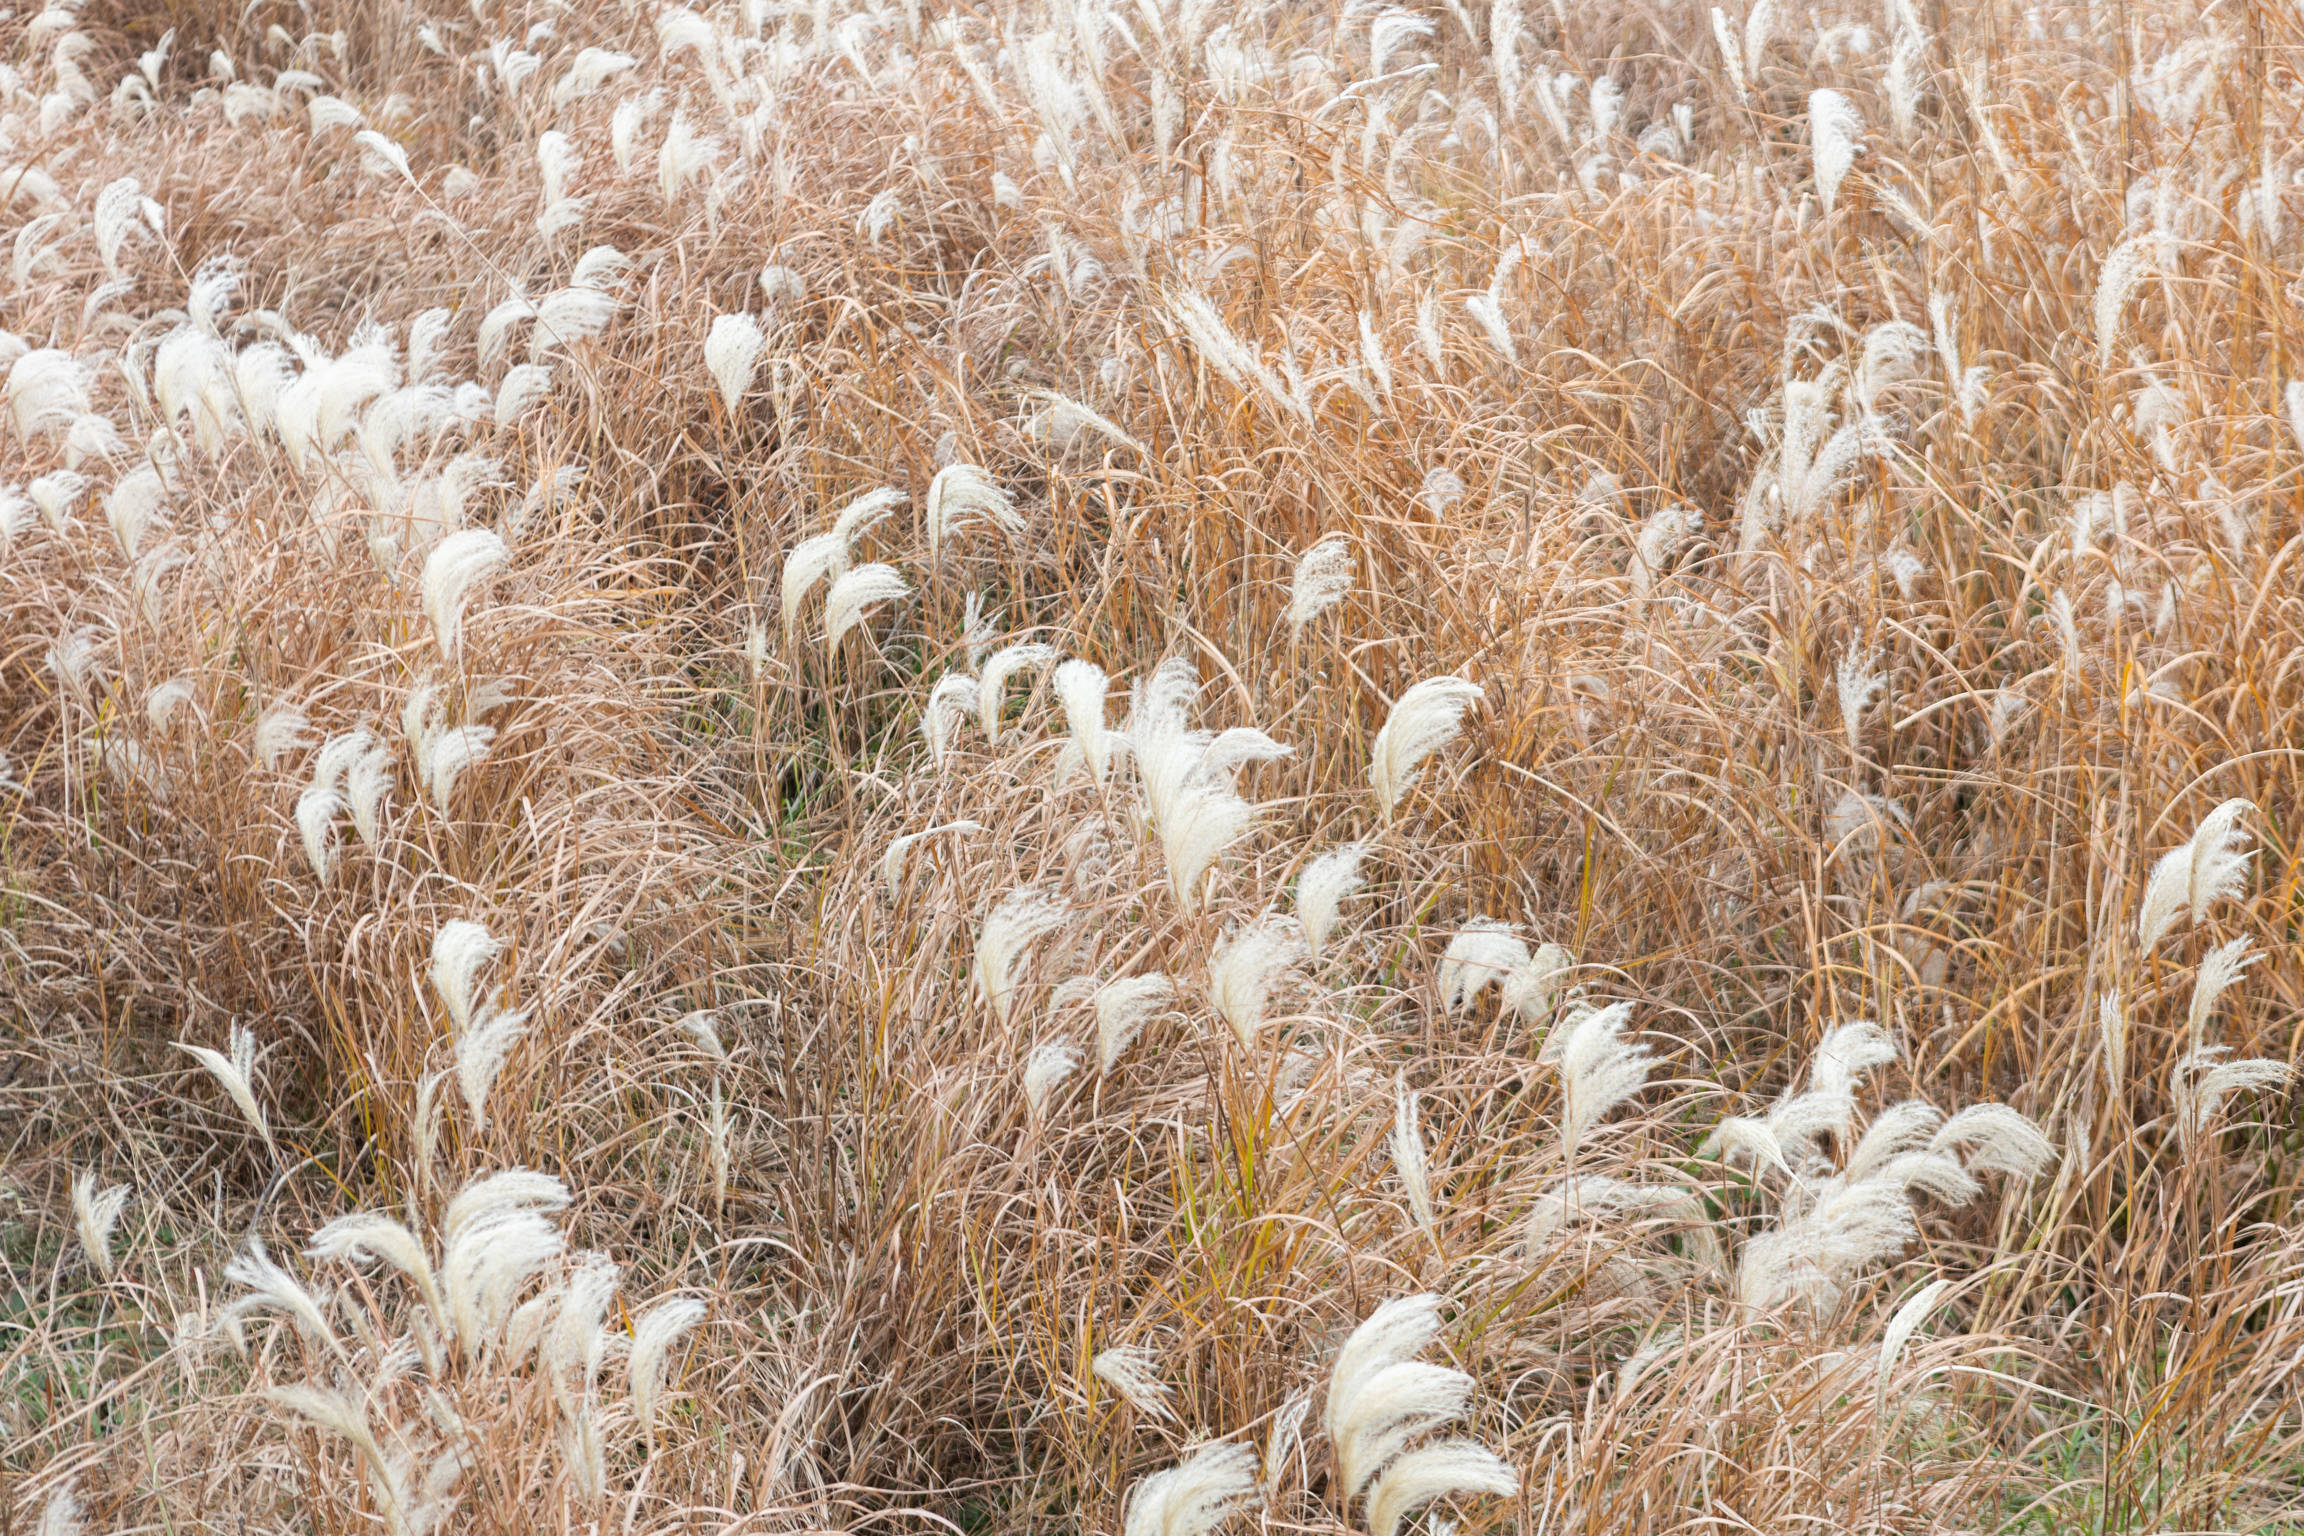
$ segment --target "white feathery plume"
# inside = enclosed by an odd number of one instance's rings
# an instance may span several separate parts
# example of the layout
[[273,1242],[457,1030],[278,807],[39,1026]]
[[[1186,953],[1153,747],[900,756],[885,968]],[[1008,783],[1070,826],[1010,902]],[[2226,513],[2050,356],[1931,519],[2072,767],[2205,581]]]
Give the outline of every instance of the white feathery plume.
[[1253,1051],[1263,1027],[1270,994],[1282,975],[1304,958],[1303,944],[1296,925],[1286,919],[1267,917],[1218,943],[1209,956],[1207,978],[1209,999],[1220,1017],[1229,1025],[1243,1049]]
[[1003,713],[1011,675],[1024,669],[1044,667],[1056,659],[1057,654],[1053,647],[1042,643],[1029,642],[1005,646],[995,651],[985,660],[978,685],[978,719],[988,743],[996,744],[1000,738]]
[[248,1288],[251,1294],[236,1300],[219,1319],[238,1339],[240,1317],[247,1311],[266,1307],[286,1314],[311,1341],[337,1347],[337,1342],[319,1303],[303,1285],[271,1261],[260,1239],[251,1237],[248,1248],[225,1264],[224,1279]]
[[154,732],[166,732],[177,709],[194,700],[194,685],[189,677],[179,676],[158,684],[147,694],[144,707],[147,723]]
[[1162,973],[1116,979],[1096,991],[1093,1004],[1096,1026],[1099,1073],[1108,1075],[1120,1056],[1132,1045],[1146,1023],[1168,1009],[1177,995],[1174,981]]
[[374,846],[381,836],[381,810],[392,789],[392,753],[388,747],[378,746],[368,750],[353,762],[346,774],[345,789],[355,828],[363,843]]
[[1876,1175],[1894,1156],[1927,1144],[1944,1119],[1941,1111],[1928,1102],[1913,1098],[1889,1107],[1871,1121],[1847,1160],[1842,1175],[1853,1183]]
[[836,652],[845,635],[860,624],[866,608],[907,598],[912,589],[895,567],[879,562],[847,570],[834,581],[826,599],[825,612],[827,653]]
[[72,506],[92,484],[86,476],[68,469],[53,471],[34,479],[27,488],[30,499],[38,508],[51,530],[60,534],[64,532]]
[[437,930],[430,950],[429,977],[458,1034],[470,1029],[478,1003],[474,988],[480,969],[500,954],[504,945],[481,924],[467,919],[451,919]]
[[1252,831],[1258,820],[1256,809],[1220,780],[1195,780],[1187,783],[1157,822],[1172,897],[1186,914],[1197,910],[1199,886],[1206,873],[1228,848]]
[[1847,1098],[1873,1068],[1894,1062],[1900,1054],[1895,1041],[1876,1022],[1860,1020],[1837,1026],[1825,1034],[1810,1068],[1810,1093]]
[[1012,536],[1023,533],[1026,522],[1015,509],[1012,496],[983,470],[967,463],[953,463],[939,470],[930,482],[924,509],[931,565],[939,562],[944,541],[968,522],[989,521]]
[[1680,1227],[1693,1257],[1709,1268],[1720,1269],[1724,1257],[1702,1201],[1684,1189],[1660,1185],[1644,1185],[1604,1175],[1577,1174],[1561,1180],[1539,1195],[1530,1212],[1526,1232],[1531,1249],[1542,1247],[1564,1227],[1610,1215],[1634,1215]]
[[176,1042],[177,1048],[192,1056],[222,1087],[268,1148],[277,1154],[264,1111],[254,1094],[254,1083],[256,1046],[253,1033],[245,1024],[235,1023],[228,1029],[227,1052],[219,1052],[212,1048]]
[[1342,900],[1359,890],[1365,883],[1359,869],[1368,847],[1365,843],[1355,842],[1319,855],[1306,865],[1296,885],[1295,905],[1309,955],[1318,957],[1337,921]]
[[1071,912],[1063,901],[1029,887],[1010,892],[986,917],[976,943],[974,975],[976,992],[999,1023],[1007,1024],[1013,1006],[1018,969],[1028,949],[1063,927]]
[[1852,758],[1862,759],[1862,717],[1886,685],[1886,679],[1873,670],[1879,661],[1878,651],[1862,651],[1852,648],[1839,659],[1835,673],[1838,700],[1843,728],[1847,735]]
[[384,175],[397,175],[412,186],[416,184],[406,149],[373,129],[362,129],[355,134],[354,142],[361,149],[363,165],[372,172]]
[[549,295],[535,307],[529,349],[530,361],[540,361],[554,349],[603,333],[623,307],[622,301],[612,294],[592,287],[571,285]]
[[432,548],[426,559],[421,580],[422,612],[432,625],[443,658],[453,659],[458,651],[465,608],[472,589],[507,562],[510,554],[501,536],[487,529],[469,528],[450,533]]
[[2055,1146],[2031,1119],[2009,1106],[1996,1103],[1980,1103],[1966,1107],[1943,1122],[1928,1142],[1927,1151],[1942,1155],[1959,1146],[1969,1150],[1966,1166],[1969,1171],[2001,1172],[2029,1179],[2045,1172],[2055,1162]]
[[372,1430],[365,1407],[346,1392],[312,1385],[298,1384],[266,1389],[262,1395],[273,1406],[347,1441],[356,1451],[388,1531],[396,1534],[410,1530],[411,1502],[398,1468],[387,1456]]
[[147,464],[123,474],[105,498],[106,520],[124,556],[133,560],[145,534],[154,520],[163,513],[167,489],[158,471]]
[[2213,1131],[2226,1097],[2235,1092],[2283,1087],[2292,1073],[2288,1064],[2272,1059],[2223,1060],[2230,1049],[2219,1045],[2192,1049],[2171,1068],[2169,1087],[2181,1148],[2187,1157],[2193,1154],[2202,1138]]
[[2106,1075],[2116,1095],[2125,1087],[2126,1075],[2127,1021],[2122,992],[2114,987],[2099,997],[2098,1020],[2104,1051]]
[[1909,1342],[1952,1284],[1949,1279],[1939,1278],[1922,1287],[1897,1308],[1883,1334],[1875,1380],[1874,1411],[1876,1417],[1884,1414],[1889,1386],[1896,1365]]
[[1128,1495],[1122,1536],[1209,1536],[1234,1516],[1256,1505],[1259,1495],[1257,1455],[1246,1445],[1217,1441],[1202,1448],[1181,1464],[1141,1479]]
[[1548,942],[1540,945],[1532,957],[1516,967],[1503,979],[1500,1001],[1504,1012],[1527,1022],[1538,1022],[1552,1011],[1562,981],[1575,967],[1574,957],[1563,946]]
[[959,722],[966,718],[977,696],[977,679],[963,672],[951,671],[940,677],[922,711],[921,730],[928,743],[931,761],[940,766],[948,753]]
[[1862,142],[1863,118],[1853,103],[1839,91],[1819,88],[1810,94],[1808,111],[1811,148],[1820,199],[1826,216],[1832,213],[1840,186],[1864,146]]
[[68,431],[74,420],[90,411],[87,370],[70,354],[57,348],[40,348],[25,352],[10,366],[4,391],[15,432],[22,442],[29,443],[35,434]]
[[553,105],[562,107],[594,95],[608,80],[636,68],[639,61],[630,55],[598,46],[589,46],[580,51],[569,68],[553,86]]
[[2099,369],[2109,370],[2117,346],[2121,324],[2130,300],[2152,269],[2154,254],[2164,237],[2148,231],[2123,240],[2110,251],[2101,267],[2093,301],[2093,317]]
[[74,1176],[70,1188],[76,1235],[85,1256],[104,1278],[111,1279],[116,1271],[111,1238],[132,1191],[126,1183],[98,1191],[96,1172],[85,1170]]
[[491,726],[469,724],[443,730],[431,740],[420,765],[421,776],[430,789],[434,806],[442,815],[446,815],[456,787],[463,774],[488,759],[496,730]]
[[811,590],[828,576],[836,578],[846,572],[849,552],[848,540],[835,531],[803,538],[787,553],[780,572],[780,610],[787,643],[794,633],[799,610]]
[[1445,675],[1424,680],[1410,687],[1394,705],[1372,745],[1368,777],[1385,817],[1389,819],[1402,795],[1417,776],[1426,759],[1458,736],[1465,713],[1484,696],[1480,686],[1458,677]]
[[1110,1386],[1137,1411],[1157,1421],[1172,1423],[1177,1419],[1172,1403],[1173,1389],[1158,1378],[1158,1356],[1149,1349],[1120,1346],[1101,1351],[1091,1360],[1091,1372],[1099,1380]]
[[703,1052],[717,1064],[726,1064],[729,1055],[718,1033],[718,1016],[710,1010],[698,1009],[684,1014],[674,1022],[674,1027],[691,1037]]
[[1070,657],[1057,666],[1053,676],[1054,689],[1064,711],[1071,747],[1097,786],[1104,784],[1110,760],[1112,732],[1104,725],[1108,679],[1103,670],[1082,659]]
[[612,293],[633,268],[633,261],[615,245],[604,244],[588,248],[577,260],[569,278],[571,287],[595,289],[605,293]]
[[438,1325],[445,1327],[447,1321],[433,1265],[421,1241],[406,1226],[382,1214],[363,1212],[337,1217],[315,1232],[305,1252],[315,1260],[341,1259],[353,1262],[380,1260],[398,1270],[414,1284]]
[[455,1074],[477,1132],[486,1129],[485,1101],[513,1046],[527,1033],[525,1013],[504,1011],[492,1003],[483,1009],[475,1024],[458,1034],[454,1044]]
[[1688,538],[1700,529],[1701,519],[1695,509],[1682,506],[1669,506],[1656,509],[1641,521],[1627,565],[1629,593],[1637,602],[1644,602]]
[[1390,1149],[1394,1166],[1415,1219],[1437,1249],[1438,1241],[1429,1167],[1420,1131],[1418,1095],[1403,1084],[1396,1087],[1394,1120],[1390,1135]]
[[1134,706],[1126,730],[1128,748],[1136,761],[1151,824],[1160,828],[1170,818],[1204,758],[1211,738],[1190,726],[1190,708],[1201,686],[1192,663],[1183,657],[1173,657],[1159,664],[1146,684],[1135,691]]
[[1388,1301],[1348,1339],[1332,1371],[1324,1418],[1341,1476],[1340,1495],[1347,1500],[1358,1496],[1376,1473],[1414,1439],[1459,1418],[1469,1406],[1475,1383],[1465,1372],[1408,1358],[1438,1335],[1437,1297],[1421,1296]]
[[2190,840],[2165,854],[2152,870],[2139,911],[2138,928],[2142,950],[2148,955],[2187,913],[2195,924],[2204,920],[2208,907],[2218,900],[2240,895],[2245,887],[2249,833],[2238,824],[2242,816],[2256,809],[2249,799],[2237,797],[2222,802],[2203,819]]
[[703,351],[707,368],[718,386],[725,408],[732,415],[755,373],[767,340],[757,320],[746,312],[717,315],[711,326]]
[[1639,1092],[1656,1063],[1647,1047],[1620,1038],[1633,1009],[1631,1003],[1618,1003],[1560,1024],[1547,1039],[1541,1056],[1558,1066],[1562,1081],[1562,1136],[1571,1156],[1587,1132],[1606,1114]]
[[1756,86],[1759,82],[1759,71],[1775,34],[1776,0],[1754,0],[1747,13],[1739,56],[1744,72],[1745,81]]
[[405,360],[405,372],[410,384],[420,385],[444,382],[444,375],[440,367],[440,358],[455,322],[455,312],[445,307],[434,307],[421,312],[410,322]]
[[708,1311],[705,1303],[697,1298],[675,1297],[661,1301],[640,1316],[634,1325],[628,1366],[633,1410],[650,1445],[654,1445],[657,1401],[662,1390],[673,1346],[679,1339],[703,1321]]
[[1440,962],[1436,979],[1442,1007],[1450,1012],[1467,1008],[1490,985],[1499,984],[1530,959],[1529,949],[1511,924],[1482,916],[1469,919],[1448,943]]
[[2206,1026],[2222,993],[2241,978],[2248,966],[2262,957],[2252,952],[2252,941],[2244,936],[2228,942],[2210,953],[2202,963],[2196,976],[2188,1009],[2188,1036],[2193,1045],[2204,1043]]
[[1738,1295],[1749,1308],[1765,1309],[1791,1298],[1805,1299],[1824,1312],[1836,1305],[1845,1281],[1865,1267],[1900,1255],[1917,1234],[1917,1222],[1903,1184],[1877,1179],[1825,1191],[1810,1210],[1749,1240],[1738,1257]]
[[266,711],[257,720],[253,735],[253,750],[258,761],[266,770],[276,769],[285,754],[313,745],[316,739],[309,733],[309,719],[302,710],[291,704],[280,704]]
[[357,127],[364,120],[359,110],[350,103],[337,96],[322,93],[313,95],[307,103],[307,115],[311,132],[317,134],[341,127]]
[[67,1482],[52,1492],[43,1505],[40,1517],[33,1529],[33,1536],[85,1536],[79,1504],[71,1482]]
[[[604,1254],[589,1252],[576,1255],[567,1278],[557,1294],[536,1298],[552,1305],[552,1316],[538,1341],[538,1356],[566,1407],[579,1403],[593,1391],[612,1340],[603,1323],[621,1280],[619,1267]],[[516,1354],[518,1344],[508,1340]]]
[[628,175],[632,171],[639,130],[661,105],[662,95],[660,91],[652,91],[646,94],[630,97],[620,102],[610,116],[610,141],[612,156],[619,172]]
[[1419,503],[1436,518],[1444,516],[1451,507],[1463,500],[1468,490],[1461,476],[1445,465],[1435,465],[1426,471],[1421,483],[1418,498]]
[[514,326],[534,320],[537,306],[516,287],[511,295],[488,310],[479,322],[476,335],[479,359],[483,367],[492,365],[502,353]]
[[490,414],[499,430],[515,427],[538,405],[549,398],[553,370],[548,364],[520,363],[508,369],[496,392]]
[[893,838],[882,855],[880,872],[884,884],[893,896],[901,881],[909,858],[910,849],[919,841],[938,834],[955,832],[967,834],[980,833],[986,829],[980,824],[969,820],[958,820]]
[[2300,450],[2304,450],[2304,379],[2288,381],[2283,390],[2283,400],[2287,421],[2291,434]]
[[451,1199],[441,1227],[443,1252],[438,1276],[452,1334],[466,1356],[474,1356],[500,1334],[519,1292],[531,1278],[560,1258],[563,1246],[558,1230],[540,1213],[562,1209],[569,1203],[566,1188],[556,1179],[524,1169],[510,1169],[475,1180]]
[[1510,278],[1524,257],[1521,247],[1516,244],[1503,251],[1493,270],[1487,289],[1466,299],[1463,306],[1479,324],[1489,342],[1508,364],[1517,364],[1517,349],[1503,301]]
[[1396,1536],[1402,1521],[1411,1513],[1446,1495],[1479,1494],[1510,1498],[1519,1492],[1519,1477],[1513,1468],[1489,1449],[1470,1440],[1452,1439],[1407,1451],[1391,1462],[1369,1490],[1365,1519],[1370,1536]]
[[1077,1071],[1080,1061],[1078,1053],[1071,1046],[1058,1042],[1048,1042],[1036,1047],[1028,1059],[1022,1075],[1022,1087],[1029,1113],[1035,1121],[1045,1116],[1049,1099],[1058,1086]]
[[1296,562],[1286,617],[1292,635],[1300,633],[1305,624],[1337,606],[1352,589],[1357,571],[1357,557],[1350,540],[1342,535],[1330,535],[1315,544]]

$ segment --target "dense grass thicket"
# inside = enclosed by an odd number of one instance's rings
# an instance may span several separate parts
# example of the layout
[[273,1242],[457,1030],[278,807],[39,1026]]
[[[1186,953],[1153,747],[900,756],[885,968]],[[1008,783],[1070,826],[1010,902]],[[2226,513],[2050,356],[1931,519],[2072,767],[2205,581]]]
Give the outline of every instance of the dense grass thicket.
[[51,1535],[880,1532],[1087,1536],[2304,1531],[2304,1520],[2304,31],[2275,0],[1215,4],[1205,0],[373,0],[56,0],[0,21],[0,1528]]

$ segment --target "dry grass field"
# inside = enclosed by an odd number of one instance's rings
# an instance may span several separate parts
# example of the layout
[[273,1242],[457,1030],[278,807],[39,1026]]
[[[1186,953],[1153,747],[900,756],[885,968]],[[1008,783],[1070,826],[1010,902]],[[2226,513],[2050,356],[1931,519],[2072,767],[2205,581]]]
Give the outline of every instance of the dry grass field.
[[1826,2],[855,0],[19,0],[0,35],[0,1530],[51,1536],[891,1532],[953,1536],[2304,1531],[2304,11],[2270,0]]

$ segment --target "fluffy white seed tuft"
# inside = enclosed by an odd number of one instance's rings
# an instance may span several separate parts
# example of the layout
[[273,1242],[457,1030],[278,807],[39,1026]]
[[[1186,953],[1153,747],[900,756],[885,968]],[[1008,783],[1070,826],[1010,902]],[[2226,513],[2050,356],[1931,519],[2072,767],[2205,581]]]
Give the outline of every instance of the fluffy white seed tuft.
[[1480,686],[1458,677],[1445,675],[1424,680],[1410,687],[1394,705],[1372,745],[1368,777],[1383,813],[1388,819],[1428,758],[1458,736],[1465,713],[1484,697]]

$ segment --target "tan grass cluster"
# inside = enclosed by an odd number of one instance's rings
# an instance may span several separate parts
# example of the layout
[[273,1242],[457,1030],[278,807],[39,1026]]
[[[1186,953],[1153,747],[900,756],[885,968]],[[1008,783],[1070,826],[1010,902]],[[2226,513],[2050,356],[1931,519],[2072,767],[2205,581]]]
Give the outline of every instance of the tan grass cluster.
[[2281,1530],[2304,1523],[2304,1246],[2294,1072],[2304,1054],[2304,12],[2262,1],[1561,5],[1062,0],[217,5],[201,0],[53,0],[0,20],[0,1529],[75,1532],[1091,1533]]

